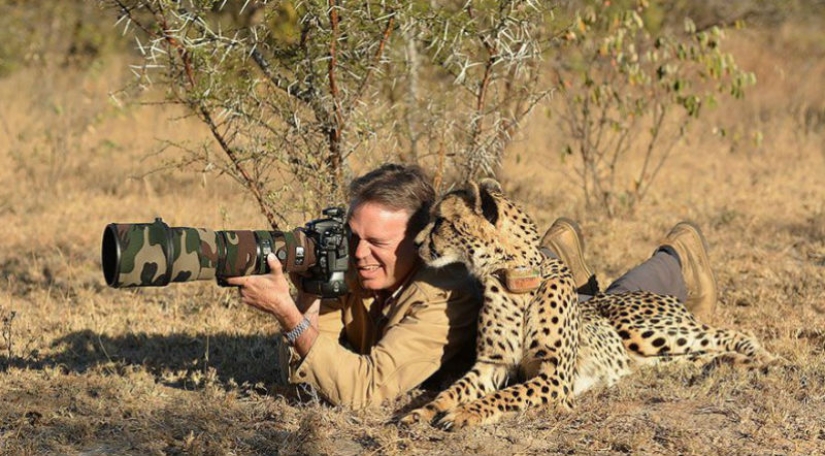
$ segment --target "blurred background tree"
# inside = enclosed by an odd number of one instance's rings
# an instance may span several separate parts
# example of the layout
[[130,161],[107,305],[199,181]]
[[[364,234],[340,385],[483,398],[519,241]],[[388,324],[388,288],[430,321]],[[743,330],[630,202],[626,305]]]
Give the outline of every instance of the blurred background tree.
[[570,11],[572,25],[566,30],[562,40],[557,40],[553,65],[554,84],[562,101],[560,110],[552,113],[566,137],[565,155],[575,156],[579,161],[578,176],[588,207],[602,209],[611,217],[623,210],[631,210],[644,198],[677,142],[690,134],[690,123],[719,102],[720,97],[743,98],[746,87],[756,83],[755,74],[740,70],[732,55],[723,51],[724,32],[718,25],[709,25],[703,31],[686,15],[679,27],[662,21],[668,12],[647,2],[602,2]]
[[[480,176],[497,176],[510,144],[538,105],[566,138],[559,159],[578,162],[576,178],[589,206],[613,215],[635,208],[653,184],[673,145],[691,137],[690,124],[726,98],[740,98],[755,81],[724,48],[725,29],[750,24],[768,26],[789,17],[807,17],[823,13],[825,2],[740,1],[736,2],[649,2],[644,0],[544,2],[535,0],[409,1],[360,2],[348,0],[305,1],[115,0],[53,2],[35,5],[17,0],[0,0],[0,21],[9,39],[0,40],[0,77],[24,66],[93,68],[111,53],[132,52],[134,84],[117,95],[127,101],[157,103],[158,87],[164,95],[161,103],[180,105],[209,129],[211,142],[165,143],[164,166],[232,176],[251,193],[273,227],[289,219],[314,217],[322,207],[343,202],[346,185],[353,174],[383,161],[419,162],[434,173],[439,190]],[[808,131],[822,117],[820,108],[800,101],[798,118]]]
[[250,191],[273,226],[285,220],[281,214],[298,211],[310,216],[325,206],[341,202],[355,163],[398,160],[420,163],[435,171],[438,184],[494,173],[513,130],[547,92],[538,82],[542,17],[548,12],[541,2],[530,0],[431,3],[394,1],[376,3],[345,0],[286,2],[249,2],[150,0],[102,0],[117,16],[118,27],[136,39],[144,62],[134,67],[138,86],[159,85],[167,89],[166,102],[183,105],[206,125],[223,154],[215,155],[211,147],[187,148],[178,155],[178,165],[220,170],[238,180]]

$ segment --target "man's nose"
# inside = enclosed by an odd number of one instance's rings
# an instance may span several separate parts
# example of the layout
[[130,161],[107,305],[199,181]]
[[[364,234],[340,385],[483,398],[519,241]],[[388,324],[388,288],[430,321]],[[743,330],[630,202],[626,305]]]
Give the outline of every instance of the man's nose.
[[354,250],[356,258],[366,258],[369,254],[369,249],[367,244],[362,240],[358,240]]

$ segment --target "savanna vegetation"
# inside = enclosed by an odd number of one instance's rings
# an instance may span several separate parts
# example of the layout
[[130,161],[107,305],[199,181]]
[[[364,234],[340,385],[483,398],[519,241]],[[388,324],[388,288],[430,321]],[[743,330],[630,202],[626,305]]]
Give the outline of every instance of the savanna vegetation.
[[[328,10],[314,2],[29,2],[0,0],[0,216],[4,227],[0,250],[0,454],[22,454],[825,454],[825,145],[825,3],[807,2],[561,2],[554,9],[498,10],[471,18],[461,1],[431,16],[417,3],[363,7],[360,2],[340,2],[340,29],[335,33]],[[673,223],[689,218],[705,229],[720,287],[720,309],[709,323],[752,331],[791,366],[762,373],[720,368],[707,372],[689,368],[646,369],[617,386],[584,394],[570,415],[537,410],[495,426],[450,433],[424,426],[397,427],[394,412],[433,394],[422,390],[378,410],[352,411],[329,407],[309,391],[279,384],[274,341],[279,329],[272,320],[238,303],[236,292],[206,282],[151,289],[107,289],[100,270],[100,236],[106,223],[149,221],[160,215],[171,224],[228,229],[298,226],[327,204],[343,202],[342,185],[351,177],[385,160],[418,161],[434,171],[442,191],[470,176],[494,175],[544,228],[560,215],[578,219],[585,230],[588,257],[604,284],[647,257]],[[184,16],[173,5],[209,7],[203,23],[210,27],[178,27],[181,45],[153,38],[160,16],[137,8],[131,18],[115,7],[165,3],[168,21]],[[333,34],[342,33],[336,95],[331,95],[329,61],[300,57],[328,55]],[[478,38],[496,25],[494,12],[517,18],[497,42]],[[315,41],[302,47],[302,19],[314,11]],[[485,71],[494,50],[513,49],[516,41],[534,44],[495,58],[505,62]],[[444,24],[464,25],[478,33],[452,35]],[[303,99],[277,83],[295,77]],[[190,63],[176,51],[195,44]],[[222,52],[197,54],[212,44]],[[493,2],[472,2],[481,12]]]

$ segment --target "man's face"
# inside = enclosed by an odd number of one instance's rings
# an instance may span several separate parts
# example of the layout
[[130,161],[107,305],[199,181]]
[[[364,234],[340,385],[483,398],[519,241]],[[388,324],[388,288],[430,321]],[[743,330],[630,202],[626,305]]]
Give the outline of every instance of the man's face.
[[367,202],[358,205],[352,212],[348,223],[353,236],[352,243],[354,260],[360,282],[363,288],[369,290],[395,290],[412,270],[418,261],[417,251],[414,244],[414,237],[407,238],[406,231],[410,216],[407,211],[391,209],[377,203]]

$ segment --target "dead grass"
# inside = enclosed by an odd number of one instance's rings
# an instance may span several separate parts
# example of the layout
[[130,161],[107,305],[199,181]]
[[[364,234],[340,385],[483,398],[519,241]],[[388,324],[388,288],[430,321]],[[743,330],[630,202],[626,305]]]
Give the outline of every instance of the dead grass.
[[[4,227],[0,253],[0,316],[4,320],[0,349],[0,454],[637,454],[803,455],[825,454],[825,213],[825,126],[804,124],[805,113],[825,109],[823,49],[802,30],[787,27],[766,37],[755,31],[744,31],[733,39],[742,66],[757,72],[760,83],[745,102],[718,111],[716,120],[739,134],[733,145],[710,134],[710,125],[700,125],[691,141],[681,145],[654,190],[637,211],[612,220],[584,209],[571,163],[560,161],[558,134],[547,119],[537,116],[505,165],[502,180],[544,227],[563,214],[580,220],[587,236],[588,254],[605,284],[651,253],[659,238],[678,220],[691,219],[701,224],[710,240],[721,289],[721,308],[711,323],[753,331],[773,351],[789,359],[793,366],[764,373],[720,368],[710,372],[686,368],[643,371],[618,386],[585,394],[571,415],[537,410],[495,426],[448,434],[423,425],[407,429],[392,425],[393,407],[371,412],[353,412],[323,406],[301,390],[276,385],[275,322],[239,305],[233,292],[208,284],[190,284],[125,292],[106,288],[98,266],[101,230],[108,222],[147,221],[161,214],[171,224],[232,228],[265,227],[265,220],[240,189],[216,175],[172,172],[144,175],[159,163],[146,157],[157,150],[157,138],[202,142],[207,134],[199,125],[153,108],[124,108],[111,104],[106,94],[120,87],[125,64],[113,60],[103,69],[53,74],[23,71],[0,81],[0,163],[0,214]],[[759,145],[750,139],[757,130],[765,137]]]

